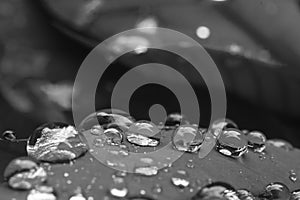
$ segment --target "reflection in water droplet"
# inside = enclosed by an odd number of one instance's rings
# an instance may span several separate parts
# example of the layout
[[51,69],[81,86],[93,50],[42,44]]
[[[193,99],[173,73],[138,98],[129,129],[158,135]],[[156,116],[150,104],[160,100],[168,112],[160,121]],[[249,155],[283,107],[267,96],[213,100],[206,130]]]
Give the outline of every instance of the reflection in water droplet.
[[155,147],[159,145],[159,139],[155,138],[148,137],[140,134],[138,134],[127,132],[126,134],[126,138],[128,142],[135,145],[147,147]]
[[78,131],[73,126],[62,123],[51,123],[43,125],[36,129],[29,139],[27,146],[28,155],[38,160],[48,162],[54,162],[52,163],[61,162],[68,162],[77,158],[81,156],[88,151],[87,146],[80,139]]
[[205,26],[201,26],[197,28],[196,32],[197,36],[201,39],[207,39],[210,35],[211,33],[209,28]]
[[130,126],[128,132],[133,133],[135,133],[142,134],[142,135],[150,137],[155,135],[160,132],[160,131],[156,125],[149,121],[143,120],[142,120],[134,123]]
[[228,196],[235,193],[235,189],[230,185],[226,183],[222,182],[216,182],[211,184],[210,184],[202,188],[201,189],[192,199],[193,200],[205,199],[206,200],[214,199],[219,200],[230,200],[224,196],[227,192]]
[[215,120],[210,126],[209,131],[216,137],[218,137],[220,133],[224,130],[231,128],[239,129],[238,128],[238,127],[236,123],[229,119],[217,119],[219,120]]
[[180,124],[185,125],[190,123],[186,120],[185,116],[182,115],[178,113],[173,113],[168,115],[165,121],[165,126],[168,127],[179,126]]
[[266,140],[266,136],[262,133],[258,131],[251,131],[247,136],[248,143],[248,147],[254,151],[255,152],[260,152],[264,151],[264,150],[266,146],[265,147]]
[[289,151],[293,150],[294,147],[288,142],[284,140],[278,139],[270,139],[272,140],[267,140],[267,142],[266,143],[272,146],[284,149],[284,150]]
[[195,126],[191,125],[184,125],[177,128],[174,133],[172,140],[174,148],[178,150],[178,151],[191,152],[189,153],[197,152],[200,148],[204,139],[204,137],[203,135],[205,131],[204,129],[199,129]]
[[300,200],[300,189],[295,191],[294,190],[291,194],[291,196],[290,200]]
[[237,129],[230,128],[223,131],[222,131],[217,140],[216,150],[222,154],[227,156],[234,157],[236,158],[242,156],[246,151],[247,153],[247,141],[244,135]]
[[275,183],[271,183],[265,187],[265,192],[262,194],[258,196],[261,198],[263,198],[275,200],[286,200],[290,198],[290,192],[287,186],[282,183],[277,182]]
[[298,178],[296,172],[294,170],[290,170],[289,173],[289,178],[292,182],[296,182]]
[[237,194],[240,199],[241,200],[255,200],[255,198],[252,193],[251,193],[247,190],[243,189],[239,189],[238,191],[237,189]]
[[177,170],[176,173],[173,174],[171,178],[171,183],[175,186],[182,189],[188,187],[190,183],[188,173],[184,170]]
[[104,131],[104,135],[107,137],[106,142],[107,143],[110,145],[121,145],[123,139],[123,135],[122,135],[121,131],[116,128],[109,128]]
[[22,158],[17,158],[13,160],[9,163],[5,169],[4,174],[4,179],[7,180],[12,176],[16,174],[16,173],[28,171],[37,169],[38,167],[37,163],[36,163],[30,159],[26,157],[20,157]]
[[145,167],[136,167],[134,170],[135,173],[146,176],[154,176],[158,174],[158,168],[155,166],[147,166]]
[[79,130],[82,131],[90,130],[100,125],[100,127],[104,130],[108,129],[109,128],[117,128],[122,130],[125,131],[133,124],[134,119],[126,113],[122,111],[113,109],[111,110],[105,109],[91,114],[84,119],[80,124],[79,126]]

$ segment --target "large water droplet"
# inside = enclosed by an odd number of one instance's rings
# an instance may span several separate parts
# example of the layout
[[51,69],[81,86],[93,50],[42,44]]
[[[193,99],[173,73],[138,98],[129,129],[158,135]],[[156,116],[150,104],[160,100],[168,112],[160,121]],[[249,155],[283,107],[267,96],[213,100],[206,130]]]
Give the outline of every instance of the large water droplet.
[[121,198],[125,197],[128,193],[128,187],[127,189],[126,184],[124,178],[120,177],[114,177],[113,175],[113,184],[110,189],[110,191],[109,189],[111,195],[115,197]]
[[176,173],[173,174],[171,178],[171,182],[173,185],[182,189],[188,187],[190,183],[189,177],[188,173],[184,170],[177,170]]
[[38,160],[48,162],[67,162],[75,159],[81,156],[86,153],[88,149],[86,145],[81,140],[78,131],[73,126],[62,123],[52,123],[43,125],[36,129],[29,139],[27,146],[28,155]]
[[247,141],[243,133],[237,129],[230,128],[223,131],[222,131],[217,140],[216,149],[219,152],[224,155],[237,158],[238,157],[242,156],[246,151],[247,153]]
[[267,142],[266,143],[272,146],[284,149],[284,150],[289,151],[293,150],[294,147],[288,142],[284,140],[278,139],[270,139],[272,140],[267,140]]
[[295,191],[294,190],[291,194],[291,196],[290,200],[300,200],[300,189]]
[[243,189],[239,189],[238,191],[237,189],[237,194],[240,199],[241,200],[255,200],[255,198],[252,193],[247,190]]
[[199,129],[195,126],[191,125],[184,125],[177,128],[174,133],[172,140],[174,146],[178,151],[191,152],[189,153],[197,152],[201,147],[204,137],[203,135],[205,131],[205,129]]
[[201,189],[192,199],[193,200],[227,200],[229,199],[224,196],[227,193],[234,192],[235,190],[232,186],[226,183],[220,182],[217,182],[210,184],[202,188]]
[[126,138],[128,142],[135,145],[147,147],[155,147],[159,145],[159,139],[157,138],[149,137],[139,134],[127,132],[126,134]]
[[229,119],[217,119],[219,120],[215,120],[210,126],[209,131],[216,137],[218,137],[220,133],[224,130],[231,128],[239,129],[238,128],[238,127],[236,123]]
[[147,166],[143,167],[136,167],[134,170],[135,173],[146,176],[154,176],[158,174],[158,170],[160,170],[155,166]]
[[263,194],[259,195],[260,198],[264,198],[272,200],[288,200],[290,197],[290,192],[287,186],[282,183],[276,182],[275,183],[271,183],[266,186],[265,188],[265,192]]
[[290,170],[289,173],[289,178],[292,182],[296,182],[298,178],[296,172],[294,170]]
[[183,125],[188,124],[190,123],[186,120],[185,116],[178,113],[173,113],[168,115],[165,122],[165,126],[169,127],[178,126],[182,124]]
[[53,187],[44,185],[38,185],[40,186],[36,186],[34,190],[33,188],[29,193],[27,197],[27,200],[56,200],[56,196],[55,196]]
[[251,149],[255,152],[261,152],[265,149],[266,137],[264,134],[258,131],[251,131],[251,132],[247,134],[248,146]]

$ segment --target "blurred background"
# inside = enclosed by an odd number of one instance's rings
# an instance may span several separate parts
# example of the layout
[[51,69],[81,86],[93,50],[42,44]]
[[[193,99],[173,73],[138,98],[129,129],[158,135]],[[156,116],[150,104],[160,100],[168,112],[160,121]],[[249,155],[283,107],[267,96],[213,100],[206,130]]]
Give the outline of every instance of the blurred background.
[[[268,138],[279,138],[287,140],[295,146],[300,147],[299,123],[300,116],[300,10],[299,1],[293,0],[226,0],[163,0],[146,0],[142,2],[137,0],[0,0],[0,131],[14,130],[19,138],[26,138],[40,125],[47,122],[58,121],[72,123],[71,100],[74,80],[79,67],[92,48],[108,37],[125,30],[137,27],[161,27],[170,28],[186,34],[198,41],[206,49],[217,65],[222,75],[227,93],[227,117],[233,120],[243,129],[260,130],[266,134]],[[207,128],[210,118],[210,98],[206,87],[201,77],[197,77],[187,62],[165,52],[158,52],[150,49],[145,52],[132,52],[123,56],[111,64],[101,81],[96,97],[96,109],[109,108],[111,94],[118,79],[132,67],[145,63],[155,61],[173,66],[186,76],[199,96],[201,115],[200,125]],[[148,111],[152,104],[162,104],[168,113],[180,111],[178,102],[167,88],[156,85],[147,85],[136,90],[131,99],[130,106],[131,115],[137,119],[149,119]],[[15,157],[26,155],[25,143],[14,144],[0,141],[0,179],[3,170],[9,161]],[[107,50],[112,52],[127,45],[138,45],[136,40],[115,43],[113,48]],[[80,91],[76,94],[84,100],[84,95]],[[155,72],[143,76],[156,75]],[[165,77],[173,81],[172,77]],[[188,113],[184,113],[188,117]]]

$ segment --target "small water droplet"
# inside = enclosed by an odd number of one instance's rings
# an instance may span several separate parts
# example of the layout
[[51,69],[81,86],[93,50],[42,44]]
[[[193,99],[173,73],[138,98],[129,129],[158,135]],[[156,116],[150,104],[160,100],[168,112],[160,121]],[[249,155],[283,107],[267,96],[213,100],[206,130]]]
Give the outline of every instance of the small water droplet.
[[14,142],[16,141],[16,135],[14,131],[10,130],[5,130],[7,131],[3,132],[2,137],[2,139],[7,141]]
[[128,187],[127,189],[126,184],[124,178],[120,177],[113,177],[113,184],[110,189],[109,191],[112,196],[121,198],[126,196],[128,193]]
[[146,176],[154,176],[158,174],[158,168],[155,166],[147,166],[145,167],[136,167],[134,170],[135,173]]
[[235,190],[232,186],[226,183],[222,182],[216,182],[208,185],[207,185],[200,189],[200,191],[192,198],[193,200],[204,199],[208,199],[229,200],[223,196],[227,193],[229,196],[230,192],[234,192]]
[[178,113],[173,113],[168,115],[165,121],[165,126],[167,127],[171,127],[178,126],[182,124],[183,125],[189,124],[190,123],[186,120],[185,116]]
[[228,156],[232,157],[237,158],[241,156],[245,153],[247,152],[247,141],[244,135],[238,129],[230,128],[221,132],[218,139],[217,140],[216,150],[222,154]]
[[298,190],[296,190],[291,193],[291,197],[290,200],[300,200],[300,189]]
[[76,194],[72,196],[68,199],[71,200],[86,200],[86,198],[82,195],[84,194]]
[[204,139],[204,137],[203,135],[205,130],[203,129],[199,129],[196,127],[192,125],[182,125],[184,126],[179,126],[175,131],[172,140],[174,148],[178,150],[178,151],[189,152],[191,153],[196,152],[201,148],[202,143]]
[[73,126],[62,123],[51,123],[43,125],[36,129],[29,139],[27,146],[27,151],[29,156],[41,161],[57,163],[60,162],[69,162],[81,156],[86,153],[88,149],[87,145],[82,142],[80,138],[77,130]]
[[53,194],[53,190],[52,192],[40,190],[37,187],[36,189],[32,189],[29,193],[27,197],[27,200],[55,200],[57,199],[55,195]]
[[228,46],[228,51],[233,55],[238,55],[242,54],[243,50],[244,51],[243,47],[237,44],[232,44]]
[[265,147],[266,140],[266,136],[262,133],[258,131],[251,131],[247,136],[248,143],[248,147],[254,151],[255,152],[263,152],[266,146]]
[[121,145],[123,139],[123,135],[122,135],[121,131],[116,128],[109,128],[104,131],[104,135],[107,137],[106,142],[107,144],[112,145],[119,145],[117,146]]
[[195,166],[193,160],[188,160],[186,164],[187,167],[190,168],[194,168]]
[[190,183],[189,177],[187,172],[184,170],[177,170],[176,173],[173,174],[171,178],[171,183],[175,186],[182,189],[188,187]]
[[240,199],[241,200],[255,200],[255,198],[252,193],[247,190],[243,189],[239,189],[238,191],[237,189],[237,194]]
[[209,28],[205,26],[201,26],[197,28],[196,32],[197,36],[201,39],[207,39],[210,35],[211,33]]
[[290,192],[287,186],[282,183],[276,182],[275,183],[271,183],[266,186],[265,188],[265,192],[262,194],[258,196],[261,198],[263,198],[275,200],[286,200],[290,198]]
[[96,125],[92,127],[90,131],[92,135],[101,135],[99,134],[103,133],[103,130],[100,125]]
[[289,178],[292,182],[296,182],[298,178],[296,172],[294,170],[290,170],[289,173]]
[[159,194],[162,193],[163,189],[161,185],[159,184],[155,184],[152,188],[152,192],[155,194]]
[[278,139],[270,139],[272,140],[267,140],[267,142],[266,143],[272,146],[284,149],[284,150],[289,151],[293,150],[294,147],[288,142],[284,140]]

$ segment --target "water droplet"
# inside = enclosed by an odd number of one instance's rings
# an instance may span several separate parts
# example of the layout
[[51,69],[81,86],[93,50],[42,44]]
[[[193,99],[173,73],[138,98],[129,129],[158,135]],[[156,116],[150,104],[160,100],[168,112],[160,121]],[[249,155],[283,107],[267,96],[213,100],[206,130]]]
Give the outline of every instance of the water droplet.
[[104,135],[107,137],[106,142],[107,144],[112,145],[121,145],[123,139],[123,135],[122,135],[121,131],[116,128],[109,128],[104,131]]
[[170,127],[178,126],[182,124],[183,125],[188,124],[190,123],[186,120],[185,116],[178,113],[173,113],[168,115],[165,121],[165,126]]
[[97,135],[95,136],[102,134],[103,132],[103,130],[101,126],[100,125],[96,125],[92,127],[90,131],[92,135]]
[[16,173],[21,172],[29,171],[33,169],[37,169],[38,167],[37,163],[36,163],[30,159],[26,157],[20,157],[22,158],[17,158],[11,161],[7,166],[4,172],[4,179],[7,180]]
[[9,164],[5,170],[4,174],[5,180],[7,180],[10,187],[14,189],[27,190],[31,189],[32,188],[36,185],[38,185],[46,181],[47,177],[47,174],[45,170],[37,165],[37,164],[27,158],[19,158],[14,160]]
[[289,151],[293,150],[294,147],[288,142],[284,140],[278,139],[270,139],[272,140],[267,140],[266,143],[272,146],[284,149],[284,150]]
[[291,196],[290,200],[300,200],[300,189],[295,191],[294,190],[291,194]]
[[133,133],[127,132],[126,134],[126,138],[128,142],[135,145],[147,147],[155,147],[159,145],[159,139],[145,136],[140,134]]
[[185,170],[177,170],[177,172],[176,173],[172,175],[171,180],[171,182],[173,185],[182,189],[188,187],[190,183],[188,174]]
[[254,151],[255,152],[263,152],[266,146],[265,147],[266,140],[266,136],[262,133],[258,131],[251,131],[247,136],[248,143],[248,147]]
[[242,156],[246,151],[247,153],[247,141],[244,135],[238,129],[230,128],[221,132],[221,133],[218,139],[217,140],[216,150],[222,154],[227,156],[234,157],[236,158]]
[[81,156],[88,151],[87,146],[80,139],[78,131],[73,126],[62,123],[52,123],[43,125],[36,129],[29,139],[27,146],[28,155],[40,161],[51,162],[55,163],[56,162],[68,162],[77,158]]
[[197,36],[201,39],[207,39],[210,35],[211,33],[209,28],[205,26],[201,26],[197,28],[196,32]]
[[41,190],[40,192],[40,190],[36,188],[37,189],[32,189],[29,193],[27,197],[27,200],[55,200],[57,199],[55,195],[51,192]]
[[255,198],[252,193],[251,193],[247,190],[243,189],[239,189],[238,191],[237,189],[237,194],[240,199],[241,200],[255,200]]
[[16,136],[15,132],[11,130],[6,130],[8,131],[3,132],[2,136],[2,140],[3,139],[7,141],[14,142],[16,141]]
[[203,129],[199,129],[195,126],[191,125],[184,125],[179,127],[175,130],[175,131],[172,139],[173,145],[178,151],[191,152],[189,153],[197,152],[201,147],[204,137],[203,135],[205,130]]
[[115,109],[105,109],[91,114],[84,119],[79,126],[79,130],[82,131],[90,130],[94,127],[100,126],[103,130],[105,130],[109,128],[116,128],[120,129],[124,131],[127,131],[134,121],[134,119],[129,115],[126,112]]
[[69,200],[86,200],[86,199],[83,194],[79,193],[77,194],[76,194],[70,197]]
[[258,196],[261,198],[263,198],[275,200],[286,200],[290,198],[290,192],[287,186],[282,183],[276,182],[275,183],[271,183],[266,186],[265,188],[265,192],[262,194]]
[[219,120],[215,120],[210,126],[209,131],[216,137],[218,137],[220,133],[224,130],[231,128],[238,129],[238,127],[236,123],[229,119],[217,119]]
[[149,121],[143,120],[139,121],[138,121],[131,125],[128,131],[128,132],[132,133],[136,133],[141,134],[147,136],[153,136],[160,132],[159,128],[156,125]]
[[155,194],[159,194],[162,193],[163,189],[161,185],[159,184],[155,184],[152,188],[152,192]]
[[158,174],[158,168],[155,166],[147,166],[145,167],[136,167],[134,170],[135,173],[146,176],[154,176]]
[[289,178],[292,182],[296,182],[298,178],[296,172],[294,170],[290,170],[289,173]]
[[232,186],[226,183],[222,182],[216,182],[211,184],[210,184],[200,189],[200,191],[192,198],[193,200],[204,199],[209,199],[224,200],[228,200],[224,195],[227,193],[229,196],[230,192],[234,192],[235,190]]
[[194,168],[195,166],[193,162],[193,160],[188,160],[186,164],[187,167],[190,168]]
[[113,182],[114,182],[111,188],[110,189],[110,193],[112,196],[121,198],[126,196],[128,193],[128,188],[126,186],[124,178],[120,177],[113,177]]

